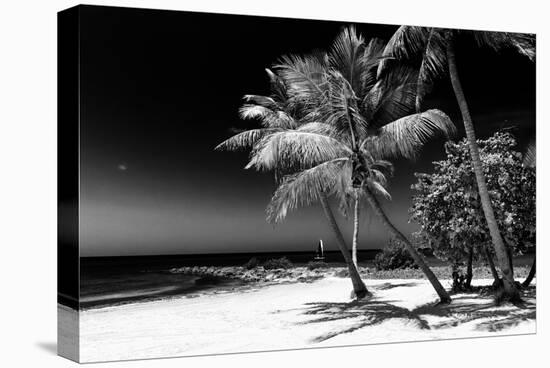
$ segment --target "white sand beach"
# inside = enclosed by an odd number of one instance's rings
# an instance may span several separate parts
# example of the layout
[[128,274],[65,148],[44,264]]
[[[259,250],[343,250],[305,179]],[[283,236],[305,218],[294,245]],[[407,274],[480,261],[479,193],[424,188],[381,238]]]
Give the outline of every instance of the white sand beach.
[[[224,353],[360,344],[367,344],[532,333],[536,332],[534,288],[526,295],[524,306],[507,305],[495,306],[492,297],[475,294],[457,294],[450,305],[433,306],[437,297],[427,280],[368,280],[367,285],[374,296],[365,301],[355,302],[350,299],[351,284],[348,278],[329,277],[310,283],[290,283],[258,287],[243,291],[201,295],[197,297],[183,297],[88,310],[80,313],[80,361],[85,362]],[[476,280],[476,285],[488,284],[491,280]],[[449,287],[450,281],[443,283]]]

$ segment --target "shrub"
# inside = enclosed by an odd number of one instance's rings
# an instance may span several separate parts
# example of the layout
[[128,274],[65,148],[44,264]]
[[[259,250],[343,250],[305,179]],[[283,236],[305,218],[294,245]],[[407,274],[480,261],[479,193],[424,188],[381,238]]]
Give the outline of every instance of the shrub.
[[345,278],[349,277],[349,270],[347,268],[343,268],[338,270],[333,274],[337,277]]
[[[446,156],[443,160],[433,163],[433,173],[416,173],[417,182],[411,187],[415,192],[409,220],[420,225],[420,229],[415,235],[432,248],[436,257],[451,264],[464,263],[472,251],[474,261],[485,258],[485,250],[493,250],[491,237],[479,197],[477,184],[473,170],[467,141],[465,139],[457,143],[447,142],[445,146]],[[535,245],[536,235],[536,187],[535,168],[524,165],[522,154],[515,150],[516,140],[510,133],[498,132],[485,140],[478,140],[484,173],[497,223],[504,241],[511,253],[520,254]]]
[[253,269],[259,266],[260,264],[259,260],[255,257],[252,257],[243,267],[249,270]]
[[377,270],[390,270],[410,268],[415,268],[419,267],[415,264],[414,260],[406,249],[395,241],[396,240],[391,239],[387,247],[383,249],[383,251],[377,254],[374,260],[374,264]]
[[312,270],[324,268],[326,268],[329,266],[323,261],[309,261],[307,265],[308,270]]
[[451,276],[453,280],[451,290],[454,292],[462,292],[471,290],[472,270],[467,268],[465,272],[463,272],[462,265],[463,264],[455,263],[451,265],[451,271],[452,269]]
[[264,261],[263,267],[268,270],[273,269],[288,269],[292,267],[294,267],[293,266],[292,262],[285,257],[281,257],[283,258],[274,259],[270,259],[265,262]]
[[435,257],[434,253],[432,248],[428,247],[419,247],[417,248],[416,248],[418,252],[424,256],[425,257]]

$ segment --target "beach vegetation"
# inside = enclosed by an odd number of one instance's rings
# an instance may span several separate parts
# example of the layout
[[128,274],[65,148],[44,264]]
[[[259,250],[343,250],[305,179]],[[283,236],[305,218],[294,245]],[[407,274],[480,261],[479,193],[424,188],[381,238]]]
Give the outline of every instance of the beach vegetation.
[[[466,287],[470,286],[472,262],[481,260],[489,263],[497,285],[502,283],[502,272],[499,273],[494,264],[495,253],[489,228],[485,219],[470,156],[469,145],[466,138],[457,143],[447,142],[445,146],[446,158],[433,163],[433,173],[416,173],[417,182],[411,187],[415,191],[409,219],[421,226],[416,236],[425,240],[426,244],[432,248],[436,257],[450,263],[456,270],[455,286],[459,288],[461,283]],[[512,134],[505,132],[498,132],[486,139],[477,141],[484,174],[494,209],[495,219],[502,232],[505,248],[510,260],[509,269],[513,270],[513,256],[522,254],[535,245],[536,239],[536,190],[535,169],[524,164],[523,154],[515,150],[516,140]],[[459,269],[460,265],[466,265],[466,274],[461,281]]]
[[[417,72],[407,67],[395,69],[377,76],[377,69],[385,44],[376,38],[366,42],[351,26],[341,32],[328,53],[318,52],[307,56],[291,55],[282,57],[274,67],[275,72],[268,70],[272,89],[272,96],[245,96],[246,103],[241,109],[241,117],[259,119],[262,128],[247,130],[235,135],[219,145],[218,149],[233,149],[251,148],[251,158],[246,167],[264,171],[273,171],[279,184],[267,209],[267,221],[275,223],[282,221],[290,210],[320,202],[337,240],[337,244],[347,264],[356,296],[360,298],[369,295],[333,214],[329,200],[331,196],[344,214],[351,205],[363,201],[367,203],[394,237],[404,245],[435,288],[441,300],[446,302],[451,299],[422,257],[414,248],[408,239],[388,218],[379,201],[379,197],[390,198],[385,186],[393,167],[386,159],[394,157],[414,158],[428,140],[437,136],[448,137],[454,133],[455,127],[447,115],[436,109],[413,113],[416,88]],[[359,221],[354,222],[356,235]],[[354,211],[357,218],[360,211]]]
[[377,270],[392,270],[412,268],[418,268],[418,267],[408,251],[398,242],[395,239],[391,238],[386,246],[378,253],[376,255],[373,262]]
[[503,32],[471,31],[412,26],[401,26],[388,42],[384,52],[384,57],[378,68],[379,74],[404,63],[414,66],[418,71],[417,91],[415,99],[415,106],[417,111],[421,111],[422,104],[425,96],[429,93],[437,79],[443,77],[449,77],[459,106],[465,130],[473,170],[485,221],[489,229],[494,251],[503,276],[504,298],[511,300],[520,300],[519,290],[514,280],[513,271],[510,267],[511,261],[505,239],[507,230],[499,226],[496,213],[498,210],[491,201],[491,196],[487,179],[484,173],[473,122],[460,79],[456,58],[456,45],[458,41],[470,41],[479,47],[500,51],[505,49],[514,50],[534,61],[535,57],[535,35]]
[[260,262],[257,257],[252,257],[245,263],[243,267],[248,270],[254,269],[260,266]]
[[267,270],[278,269],[289,269],[293,267],[293,263],[287,258],[286,257],[282,257],[280,258],[276,258],[270,259],[266,261],[262,264],[263,268]]
[[310,270],[323,269],[328,268],[328,264],[326,262],[322,261],[309,261],[306,266],[308,270]]

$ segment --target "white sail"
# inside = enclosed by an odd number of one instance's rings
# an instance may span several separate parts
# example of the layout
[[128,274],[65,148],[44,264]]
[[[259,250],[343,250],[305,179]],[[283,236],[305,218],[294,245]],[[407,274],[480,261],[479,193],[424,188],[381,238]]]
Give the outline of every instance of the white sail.
[[317,250],[316,255],[314,259],[317,260],[323,260],[324,258],[324,245],[322,239],[319,240],[319,241]]

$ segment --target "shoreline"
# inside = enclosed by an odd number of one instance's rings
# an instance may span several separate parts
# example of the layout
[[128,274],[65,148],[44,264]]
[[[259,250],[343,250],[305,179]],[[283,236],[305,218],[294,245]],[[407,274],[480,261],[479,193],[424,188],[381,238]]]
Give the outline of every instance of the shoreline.
[[[101,309],[126,305],[184,298],[192,299],[210,295],[245,292],[251,289],[265,288],[272,285],[301,283],[310,284],[329,277],[344,279],[348,279],[349,275],[345,264],[332,263],[323,268],[310,270],[304,265],[295,265],[287,269],[280,268],[267,270],[260,266],[248,270],[242,266],[193,266],[175,267],[162,272],[186,275],[194,278],[194,285],[186,288],[175,288],[171,291],[163,293],[144,294],[140,296],[130,296],[110,302],[103,300],[96,302],[81,302],[78,310],[83,311]],[[377,270],[372,267],[359,265],[359,271],[362,279],[367,283],[379,280],[425,280],[423,273],[418,269]],[[431,266],[432,270],[441,281],[451,279],[450,266]],[[476,285],[476,280],[490,278],[490,271],[488,267],[477,265],[474,269],[473,285]],[[517,280],[526,277],[530,269],[526,266],[518,266],[515,270]],[[77,310],[74,306],[61,303],[59,304]]]

